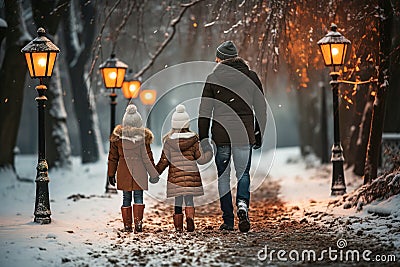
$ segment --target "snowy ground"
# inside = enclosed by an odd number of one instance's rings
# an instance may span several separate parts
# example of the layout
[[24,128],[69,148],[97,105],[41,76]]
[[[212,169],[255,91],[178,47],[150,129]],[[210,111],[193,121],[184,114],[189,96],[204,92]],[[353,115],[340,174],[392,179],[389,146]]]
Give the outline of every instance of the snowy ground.
[[[400,233],[400,196],[366,206],[359,214],[352,209],[346,210],[339,208],[331,209],[327,205],[330,200],[330,165],[318,166],[312,158],[305,161],[301,160],[297,148],[277,149],[275,160],[268,178],[264,179],[265,174],[258,172],[254,178],[254,184],[261,185],[253,192],[250,216],[254,226],[249,234],[231,233],[222,233],[217,230],[220,223],[215,181],[215,168],[212,164],[203,170],[208,194],[202,199],[196,200],[198,205],[213,202],[197,208],[196,233],[174,233],[172,222],[172,207],[164,198],[163,183],[150,187],[150,193],[158,199],[145,195],[145,234],[126,234],[121,232],[122,222],[120,216],[121,195],[104,195],[106,158],[97,164],[81,165],[78,158],[74,158],[72,170],[55,170],[50,173],[50,192],[52,216],[52,223],[48,225],[39,225],[32,222],[35,196],[35,183],[17,182],[12,172],[0,171],[0,197],[1,201],[0,214],[0,266],[114,266],[147,265],[152,266],[167,265],[242,265],[265,265],[257,257],[257,253],[266,245],[287,250],[305,248],[319,250],[325,246],[335,246],[339,238],[345,239],[350,248],[368,249],[377,254],[396,254],[399,261]],[[16,164],[20,177],[35,178],[35,156],[17,156]],[[362,183],[360,179],[346,172],[347,189],[348,193]],[[387,212],[385,217],[376,215],[373,209]],[[267,152],[264,161],[270,161],[273,155]],[[311,264],[311,262],[299,260],[298,264]],[[155,158],[159,158],[159,149],[155,149]],[[279,265],[283,263],[273,259],[271,263]],[[325,260],[324,265],[333,264]]]

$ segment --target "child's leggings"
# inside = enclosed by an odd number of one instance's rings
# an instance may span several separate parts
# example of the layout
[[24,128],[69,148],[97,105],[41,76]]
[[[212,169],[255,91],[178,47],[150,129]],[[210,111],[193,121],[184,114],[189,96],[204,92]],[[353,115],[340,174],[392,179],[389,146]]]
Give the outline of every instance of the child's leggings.
[[[123,207],[127,207],[131,206],[132,200],[132,191],[123,191]],[[134,190],[133,193],[134,204],[143,204],[143,190]]]
[[175,197],[175,214],[182,214],[182,212],[183,198],[185,201],[185,205],[187,206],[194,207],[193,195],[187,195],[183,196],[179,196]]

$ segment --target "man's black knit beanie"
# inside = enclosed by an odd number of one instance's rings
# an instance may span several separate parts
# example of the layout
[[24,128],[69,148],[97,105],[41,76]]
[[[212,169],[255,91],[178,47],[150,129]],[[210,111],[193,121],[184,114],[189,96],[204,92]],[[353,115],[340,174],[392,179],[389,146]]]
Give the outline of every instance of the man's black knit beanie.
[[232,41],[227,41],[218,46],[218,47],[216,51],[216,57],[217,57],[222,60],[223,60],[236,57],[238,56],[237,48],[236,47]]

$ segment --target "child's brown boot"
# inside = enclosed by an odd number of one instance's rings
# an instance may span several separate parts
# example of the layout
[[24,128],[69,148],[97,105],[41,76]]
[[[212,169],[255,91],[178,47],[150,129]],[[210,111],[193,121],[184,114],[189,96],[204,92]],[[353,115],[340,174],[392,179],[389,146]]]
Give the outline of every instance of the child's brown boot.
[[174,224],[176,231],[181,232],[183,231],[183,214],[175,214],[173,215],[174,223]]

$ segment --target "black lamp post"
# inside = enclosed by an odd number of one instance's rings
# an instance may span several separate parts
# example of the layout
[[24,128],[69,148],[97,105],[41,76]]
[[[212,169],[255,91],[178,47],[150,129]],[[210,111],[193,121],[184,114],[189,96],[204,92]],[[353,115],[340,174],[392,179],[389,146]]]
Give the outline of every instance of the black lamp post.
[[51,222],[50,214],[51,216],[48,185],[49,181],[48,172],[48,165],[46,159],[45,136],[45,127],[44,112],[47,99],[45,95],[47,88],[43,83],[43,78],[47,78],[51,77],[56,58],[59,52],[59,48],[55,45],[45,36],[46,32],[42,27],[37,30],[38,36],[24,47],[21,51],[25,54],[25,56],[31,78],[39,78],[40,83],[36,88],[38,95],[35,100],[37,101],[38,105],[38,159],[36,181],[36,195],[34,217],[35,222],[43,224],[47,224]]
[[344,159],[340,138],[339,117],[339,101],[338,84],[339,86],[338,78],[340,73],[336,71],[336,67],[342,66],[344,63],[347,49],[351,42],[338,32],[336,24],[332,24],[328,33],[317,43],[319,46],[322,53],[325,65],[329,67],[333,67],[333,71],[330,73],[331,79],[330,83],[332,87],[333,97],[334,134],[334,143],[332,149],[332,155],[331,159],[333,166],[332,180],[331,195],[342,195],[346,193],[346,187],[343,167]]
[[[103,63],[99,66],[102,76],[105,88],[107,89],[111,89],[110,98],[111,117],[110,120],[110,135],[115,127],[115,111],[117,102],[116,99],[117,95],[115,89],[121,89],[124,79],[126,71],[128,65],[121,61],[112,54],[110,58],[109,58]],[[111,188],[108,182],[108,178],[106,178],[106,193],[116,193],[116,190],[113,188]]]

